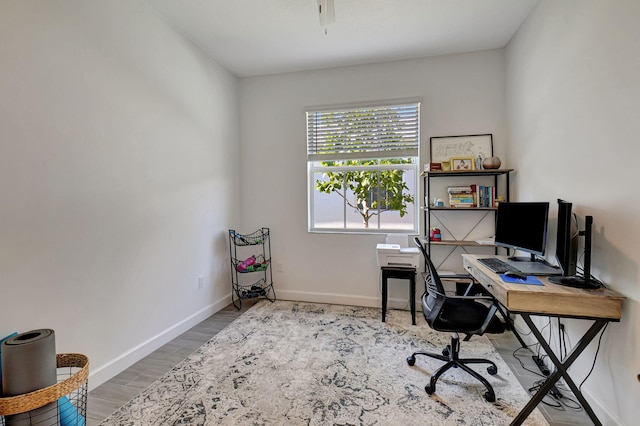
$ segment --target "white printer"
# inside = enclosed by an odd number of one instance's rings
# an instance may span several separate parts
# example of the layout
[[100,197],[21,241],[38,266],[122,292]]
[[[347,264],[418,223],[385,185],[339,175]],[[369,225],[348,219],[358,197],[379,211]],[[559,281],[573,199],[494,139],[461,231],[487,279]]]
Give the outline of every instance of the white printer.
[[386,243],[380,243],[376,245],[378,266],[383,267],[403,267],[420,269],[420,250],[416,247],[407,247],[408,235],[403,235],[389,234],[387,236]]

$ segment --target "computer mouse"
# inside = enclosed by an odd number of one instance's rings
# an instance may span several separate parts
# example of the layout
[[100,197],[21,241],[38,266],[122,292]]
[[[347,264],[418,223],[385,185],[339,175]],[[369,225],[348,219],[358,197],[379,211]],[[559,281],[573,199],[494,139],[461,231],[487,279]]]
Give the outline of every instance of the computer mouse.
[[520,279],[524,280],[528,277],[526,275],[520,272],[514,271],[508,271],[503,274],[507,277]]

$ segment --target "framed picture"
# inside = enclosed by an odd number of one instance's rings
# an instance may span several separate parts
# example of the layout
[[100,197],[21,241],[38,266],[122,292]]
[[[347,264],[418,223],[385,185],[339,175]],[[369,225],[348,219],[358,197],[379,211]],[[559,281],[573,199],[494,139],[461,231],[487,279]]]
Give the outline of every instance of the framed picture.
[[492,134],[480,134],[478,135],[446,136],[430,137],[430,162],[450,162],[452,158],[462,157],[476,159],[479,155],[482,159],[493,156],[493,151]]
[[452,171],[475,170],[474,157],[453,157],[450,159],[451,169]]

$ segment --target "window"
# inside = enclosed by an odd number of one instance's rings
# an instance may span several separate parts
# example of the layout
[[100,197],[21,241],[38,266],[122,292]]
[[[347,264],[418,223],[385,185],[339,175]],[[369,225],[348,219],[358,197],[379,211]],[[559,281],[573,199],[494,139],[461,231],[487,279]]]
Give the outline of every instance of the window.
[[405,101],[380,105],[353,106],[316,109],[307,111],[307,148],[309,203],[309,232],[363,232],[378,233],[401,232],[418,233],[418,215],[416,202],[419,155],[419,101]]

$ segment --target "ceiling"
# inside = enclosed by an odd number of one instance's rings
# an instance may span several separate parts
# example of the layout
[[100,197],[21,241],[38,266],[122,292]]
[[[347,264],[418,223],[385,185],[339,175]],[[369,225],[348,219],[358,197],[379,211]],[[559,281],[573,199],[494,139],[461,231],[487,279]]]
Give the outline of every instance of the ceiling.
[[335,22],[325,28],[321,27],[316,0],[143,0],[172,26],[200,47],[219,63],[239,77],[251,76],[399,60],[504,47],[539,0],[335,0]]

